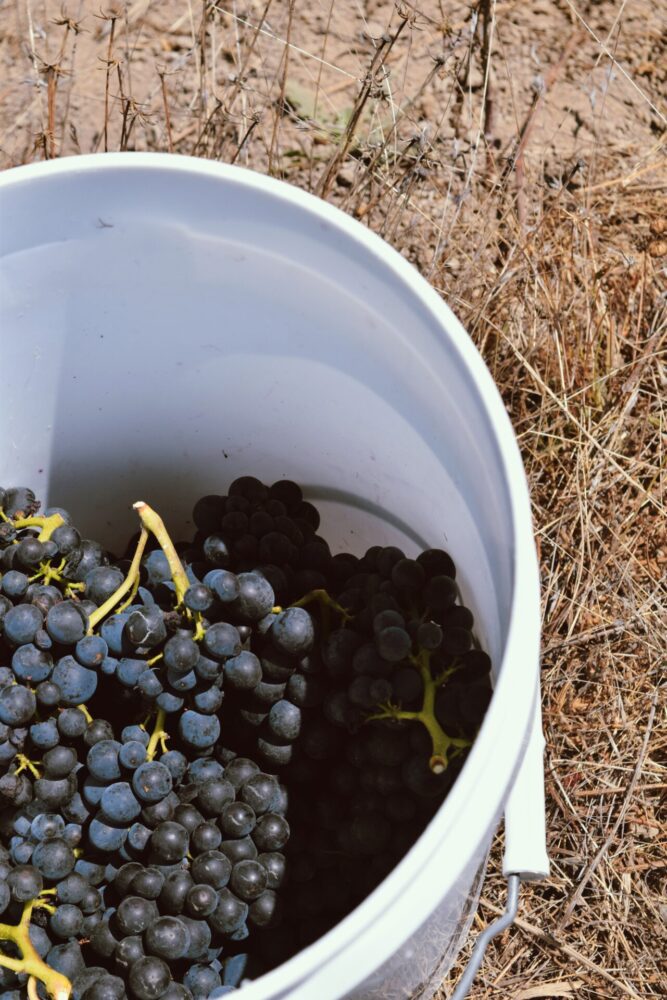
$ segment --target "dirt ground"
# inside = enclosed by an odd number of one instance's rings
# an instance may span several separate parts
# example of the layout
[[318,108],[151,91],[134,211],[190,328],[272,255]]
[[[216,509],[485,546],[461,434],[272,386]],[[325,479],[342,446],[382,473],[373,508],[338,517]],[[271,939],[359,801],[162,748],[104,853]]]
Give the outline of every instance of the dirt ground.
[[[492,946],[472,993],[473,999],[664,997],[667,978],[667,916],[665,654],[667,643],[666,403],[667,393],[667,5],[665,0],[418,0],[393,3],[382,0],[134,0],[0,0],[0,165],[4,168],[46,157],[110,150],[168,150],[243,164],[287,180],[327,198],[385,237],[435,285],[469,330],[499,384],[518,435],[531,487],[543,582],[544,628],[543,676],[549,844],[554,869],[549,881],[524,888],[518,924]],[[505,903],[498,840],[474,930],[486,925]],[[447,981],[455,983],[470,946]]]

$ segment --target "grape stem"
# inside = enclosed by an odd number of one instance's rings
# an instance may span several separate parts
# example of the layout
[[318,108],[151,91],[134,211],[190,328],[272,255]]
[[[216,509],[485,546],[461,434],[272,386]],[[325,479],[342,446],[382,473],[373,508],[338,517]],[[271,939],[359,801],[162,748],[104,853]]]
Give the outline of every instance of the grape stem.
[[139,515],[143,528],[154,535],[167,558],[175,588],[177,608],[182,604],[185,593],[190,588],[190,582],[172,541],[160,516],[148,505],[141,500],[133,504],[133,508]]
[[157,715],[153,731],[146,749],[147,760],[152,761],[156,754],[159,742],[162,752],[167,752],[167,742],[169,735],[164,728],[164,724],[166,720],[166,714],[163,709],[159,709]]
[[327,637],[331,630],[331,611],[337,611],[341,617],[344,625],[351,620],[354,616],[340,604],[331,597],[329,593],[323,587],[316,590],[312,590],[289,606],[293,608],[302,608],[314,601],[318,602],[322,616],[322,630]]
[[76,706],[84,715],[88,724],[92,723],[94,720],[85,704],[82,703]]
[[31,583],[43,577],[44,585],[48,585],[54,580],[58,582],[62,582],[62,577],[61,573],[66,564],[67,560],[63,558],[57,567],[52,567],[49,562],[44,562],[40,563],[40,567],[38,572],[29,578]]
[[[53,912],[53,907],[44,900],[38,898],[27,902],[24,906],[20,922],[16,926],[0,923],[0,942],[6,941],[15,945],[21,953],[21,958],[12,958],[0,953],[0,966],[7,968],[18,974],[26,974],[30,980],[42,982],[53,1000],[67,1000],[71,996],[72,988],[70,981],[63,975],[50,967],[42,960],[31,942],[29,934],[32,913],[34,908],[44,908]],[[33,995],[37,996],[36,985],[33,981]],[[27,990],[30,997],[30,985]]]
[[113,609],[118,602],[134,587],[138,587],[140,564],[148,537],[148,532],[143,526],[131,565],[125,580],[109,598],[89,616],[89,622],[88,635],[93,634],[94,629]]
[[60,514],[56,513],[48,516],[35,516],[13,520],[10,522],[18,529],[33,527],[38,527],[41,529],[38,537],[38,541],[43,542],[49,540],[56,529],[65,523],[63,518]]
[[429,767],[434,774],[442,774],[446,769],[453,755],[472,744],[469,740],[448,736],[441,727],[435,715],[435,696],[443,677],[432,679],[430,665],[430,653],[422,649],[412,661],[420,671],[424,690],[421,710],[415,711],[406,711],[391,703],[386,703],[380,706],[380,711],[367,717],[367,721],[388,719],[420,722],[425,727],[431,738],[432,746],[432,754],[429,761]]
[[16,757],[16,761],[19,765],[13,774],[17,775],[26,769],[31,772],[34,778],[39,779],[41,776],[37,763],[32,761],[25,755],[19,752]]

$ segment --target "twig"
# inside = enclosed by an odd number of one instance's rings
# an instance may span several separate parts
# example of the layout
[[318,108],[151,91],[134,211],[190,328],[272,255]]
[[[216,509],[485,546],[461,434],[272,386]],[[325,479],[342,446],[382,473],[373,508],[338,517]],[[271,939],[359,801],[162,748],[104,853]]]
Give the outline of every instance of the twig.
[[165,75],[164,71],[157,71],[161,82],[161,88],[163,100],[168,146],[169,153],[174,153],[174,148],[171,124],[168,99],[167,94],[165,80]]
[[276,150],[279,129],[285,103],[285,99],[287,76],[289,62],[290,46],[295,0],[289,0],[288,22],[286,36],[286,45],[283,52],[282,63],[282,71],[280,85],[280,93],[277,107],[273,122],[273,126],[270,144],[268,160],[268,172],[271,176],[273,172],[273,163]]
[[599,864],[613,842],[622,823],[639,780],[653,726],[660,688],[656,687],[652,700],[644,738],[640,752],[621,807],[609,834],[599,850],[588,866],[557,925],[557,929],[562,930],[567,924],[573,912],[580,901],[587,885]]
[[537,111],[540,107],[547,92],[553,85],[565,66],[575,46],[581,40],[581,34],[579,30],[575,30],[570,37],[557,61],[550,66],[544,78],[542,87],[535,95],[530,108],[519,131],[519,135],[514,152],[510,156],[501,177],[501,185],[513,169],[515,174],[517,210],[517,214],[522,232],[526,231],[527,215],[525,205],[525,163],[524,154],[536,120]]
[[326,198],[340,166],[346,156],[354,137],[356,129],[375,82],[376,75],[408,22],[407,17],[403,17],[394,35],[388,37],[382,36],[355,103],[344,133],[323,177],[319,187],[319,194],[321,198]]
[[[604,979],[633,1000],[643,1000],[640,996],[605,970],[597,963],[588,958],[567,944],[559,940],[551,933],[542,929],[520,917],[516,917],[514,921],[515,926],[546,944],[559,950],[570,959],[579,963],[590,971]],[[489,909],[492,914],[501,915],[504,911],[489,901],[486,897],[482,896],[480,901],[484,907]]]

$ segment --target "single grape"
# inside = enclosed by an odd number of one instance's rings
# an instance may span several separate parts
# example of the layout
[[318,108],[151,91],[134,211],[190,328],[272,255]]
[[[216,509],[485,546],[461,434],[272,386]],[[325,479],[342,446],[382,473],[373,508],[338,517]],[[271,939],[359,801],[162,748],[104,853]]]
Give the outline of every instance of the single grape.
[[261,852],[271,852],[280,851],[285,845],[289,838],[290,828],[284,817],[274,813],[267,813],[258,818],[252,836],[256,845]]
[[3,593],[14,600],[22,598],[27,592],[29,585],[29,579],[26,574],[17,570],[11,570],[2,576],[1,587]]
[[230,564],[231,558],[230,551],[227,544],[222,536],[217,534],[211,534],[205,540],[203,546],[203,553],[205,558],[208,563],[216,567],[225,568]]
[[194,710],[201,714],[210,715],[217,713],[221,708],[224,697],[224,693],[218,686],[214,684],[202,691],[198,691],[192,698],[192,703]]
[[27,725],[34,716],[36,707],[36,699],[34,694],[30,689],[19,684],[16,684],[0,689],[0,722],[15,728]]
[[183,979],[183,985],[189,989],[195,1000],[207,1000],[215,989],[221,987],[221,980],[219,974],[210,966],[194,964],[190,966]]
[[46,961],[50,968],[55,970],[65,976],[71,981],[75,979],[85,968],[84,961],[78,941],[71,941],[64,944],[57,945],[50,950],[46,957]]
[[[43,622],[42,612],[35,606],[31,604],[19,604],[7,611],[3,619],[3,630],[6,641],[13,646],[18,646],[28,643],[32,643],[37,632],[42,628]],[[60,605],[56,605],[52,612],[57,610]]]
[[214,746],[220,736],[220,723],[217,716],[207,715],[188,710],[180,716],[178,723],[179,736],[191,747],[202,750]]
[[119,762],[119,752],[121,748],[121,744],[115,740],[102,740],[94,745],[87,754],[86,763],[91,776],[100,782],[109,783],[116,781],[121,778]]
[[57,527],[51,535],[51,540],[57,545],[60,555],[65,556],[79,548],[82,540],[78,531],[70,524],[64,524]]
[[256,817],[253,809],[246,802],[232,802],[223,807],[218,822],[223,834],[229,837],[245,837],[255,828]]
[[267,886],[268,878],[267,872],[259,861],[253,860],[245,860],[237,863],[232,870],[229,884],[232,891],[242,900],[249,902],[260,896]]
[[206,780],[199,788],[196,801],[203,814],[207,816],[218,816],[227,804],[233,802],[235,798],[235,790],[232,784],[223,778]]
[[144,850],[150,840],[151,830],[139,822],[131,825],[128,830],[127,845],[135,851],[140,852]]
[[222,622],[210,626],[207,630],[203,640],[203,648],[214,659],[221,660],[239,655],[241,648],[241,643],[238,631],[233,625]]
[[183,778],[187,769],[187,759],[181,751],[174,750],[170,750],[160,756],[160,763],[167,767],[172,777],[174,784],[180,782]]
[[30,837],[36,842],[61,837],[65,828],[65,823],[62,817],[57,814],[40,813],[29,823]]
[[222,777],[224,772],[222,766],[218,761],[208,757],[200,757],[190,763],[188,767],[188,780],[193,783],[200,784],[212,778],[217,778]]
[[59,880],[65,878],[74,868],[76,858],[70,846],[63,839],[55,838],[40,842],[36,846],[31,859],[33,865],[43,877],[53,880]]
[[63,939],[68,939],[76,936],[80,933],[83,923],[83,915],[81,911],[77,906],[70,904],[64,904],[57,907],[54,913],[50,916],[49,927],[52,933],[57,937]]
[[212,606],[214,598],[211,589],[203,584],[199,583],[190,586],[186,592],[183,599],[185,606],[189,609],[196,612],[205,612]]
[[18,865],[9,872],[6,880],[12,898],[18,902],[26,902],[37,897],[41,893],[43,886],[42,874],[35,866],[24,864],[26,865]]
[[89,986],[81,996],[81,1000],[124,1000],[126,995],[124,981],[119,977],[108,975],[103,975]]
[[144,932],[157,917],[157,908],[154,902],[138,896],[127,896],[119,902],[114,919],[121,936],[140,934]]
[[15,651],[12,657],[12,670],[18,679],[33,684],[37,684],[41,681],[45,681],[53,668],[53,657],[47,652],[38,648],[32,643],[27,643],[23,646],[19,646]]
[[90,700],[96,690],[98,681],[97,673],[93,670],[82,666],[74,657],[67,655],[58,660],[53,670],[51,677],[52,682],[57,685],[60,690],[62,704],[73,706],[85,703]]
[[[128,782],[116,782],[107,786],[101,795],[100,806],[105,818],[111,823],[128,825],[141,813],[141,806]],[[121,753],[128,747],[126,743],[121,749]],[[145,750],[141,745],[137,744],[141,749],[145,757]]]
[[417,557],[417,561],[424,569],[429,578],[436,576],[443,575],[455,579],[456,573],[455,564],[449,555],[445,551],[438,549],[428,549],[423,552]]
[[199,648],[189,633],[179,632],[171,637],[164,645],[163,653],[165,666],[176,675],[184,675],[189,673],[195,666],[199,657]]
[[58,903],[62,903],[78,905],[82,900],[89,885],[86,879],[75,870],[59,882],[56,888],[56,898]]
[[148,803],[155,803],[162,799],[171,791],[173,783],[171,774],[166,766],[158,761],[148,761],[137,768],[132,777],[132,787],[136,796],[140,801]]
[[132,771],[137,768],[146,761],[147,753],[145,744],[136,740],[133,740],[123,743],[119,751],[119,762],[122,767]]
[[260,928],[264,928],[275,926],[279,921],[280,909],[278,895],[273,891],[268,889],[250,903],[248,917],[248,922],[255,927]]
[[188,871],[178,870],[166,876],[164,885],[157,902],[160,912],[164,914],[178,915],[183,911],[187,895],[189,891],[195,883],[192,875]]
[[157,900],[162,890],[165,881],[165,877],[161,871],[154,867],[149,867],[138,872],[134,875],[129,884],[128,890],[129,894],[152,900]]
[[261,664],[257,656],[248,650],[244,650],[234,657],[227,659],[224,665],[224,672],[225,684],[236,690],[253,690],[262,679],[262,669]]
[[55,719],[49,719],[40,723],[34,723],[30,728],[29,732],[32,743],[41,750],[48,750],[58,745],[60,738]]
[[188,831],[178,823],[171,821],[166,821],[159,824],[153,832],[150,841],[150,847],[154,855],[162,864],[180,861],[188,853],[189,841]]
[[300,656],[308,652],[314,641],[314,629],[311,617],[304,608],[289,608],[277,615],[269,633],[275,646],[279,651],[292,655]]
[[198,855],[191,864],[191,874],[195,884],[202,884],[209,885],[216,889],[220,889],[227,885],[232,869],[231,861],[220,851],[213,850]]
[[115,671],[115,675],[120,683],[125,687],[131,689],[135,688],[138,684],[141,675],[149,669],[146,662],[139,658],[122,657],[119,661]]
[[248,905],[239,899],[228,888],[222,888],[218,894],[218,902],[215,912],[209,916],[208,921],[212,928],[222,934],[230,934],[241,926],[246,920],[248,913]]
[[86,597],[99,606],[105,603],[108,598],[112,596],[124,581],[124,575],[118,567],[108,566],[99,566],[90,570],[86,575],[84,580]]
[[259,855],[257,859],[264,869],[267,877],[267,888],[274,890],[278,889],[284,880],[286,871],[286,865],[285,856],[278,852],[266,852]]
[[153,956],[146,956],[136,960],[130,968],[128,981],[131,989],[137,1000],[156,1000],[163,996],[169,985],[171,977],[168,965],[160,958]]
[[155,671],[150,669],[145,669],[139,673],[137,681],[137,687],[141,694],[149,701],[157,700],[162,694],[164,690],[163,685]]
[[46,623],[46,628],[53,641],[66,645],[73,645],[85,636],[88,626],[88,618],[75,601],[62,601],[51,608],[47,614]]
[[174,916],[167,915],[158,918],[155,922],[148,927],[144,935],[144,946],[147,954],[156,956],[170,960],[176,960],[183,956],[189,946],[189,935],[183,922]]
[[200,854],[212,850],[218,849],[222,840],[222,832],[212,823],[200,823],[192,833],[191,838],[190,848],[193,855]]
[[185,903],[185,908],[188,914],[195,919],[205,918],[214,912],[218,904],[218,893],[211,885],[203,884],[199,884],[192,887],[188,892]]
[[297,739],[301,730],[301,711],[297,706],[286,700],[281,700],[271,707],[268,717],[268,727],[272,734],[279,740],[283,740],[287,742],[292,742]]
[[128,972],[133,963],[145,955],[142,938],[138,935],[129,935],[119,940],[113,956],[115,964],[121,974],[124,975]]
[[86,716],[83,711],[76,707],[68,707],[59,712],[57,720],[58,729],[61,735],[69,739],[76,739],[80,737],[84,734],[88,724]]
[[88,829],[88,840],[95,851],[108,853],[120,850],[127,838],[127,829],[110,825],[98,817],[93,818]]

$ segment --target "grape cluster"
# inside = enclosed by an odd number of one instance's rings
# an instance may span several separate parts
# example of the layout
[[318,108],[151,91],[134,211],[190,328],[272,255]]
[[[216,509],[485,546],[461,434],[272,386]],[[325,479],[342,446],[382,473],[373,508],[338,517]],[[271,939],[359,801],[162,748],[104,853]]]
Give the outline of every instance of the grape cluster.
[[473,640],[473,614],[459,603],[453,561],[435,548],[409,560],[398,548],[372,548],[362,557],[333,553],[318,532],[320,517],[296,484],[284,479],[269,487],[249,475],[233,482],[227,496],[204,496],[194,506],[195,537],[173,545],[160,518],[144,503],[135,504],[142,528],[120,558],[80,535],[66,510],[41,507],[29,488],[0,489],[0,903],[0,996],[143,1000],[221,996],[265,971],[326,931],[362,900],[400,860],[438,808],[460,767],[490,699],[489,660]]

